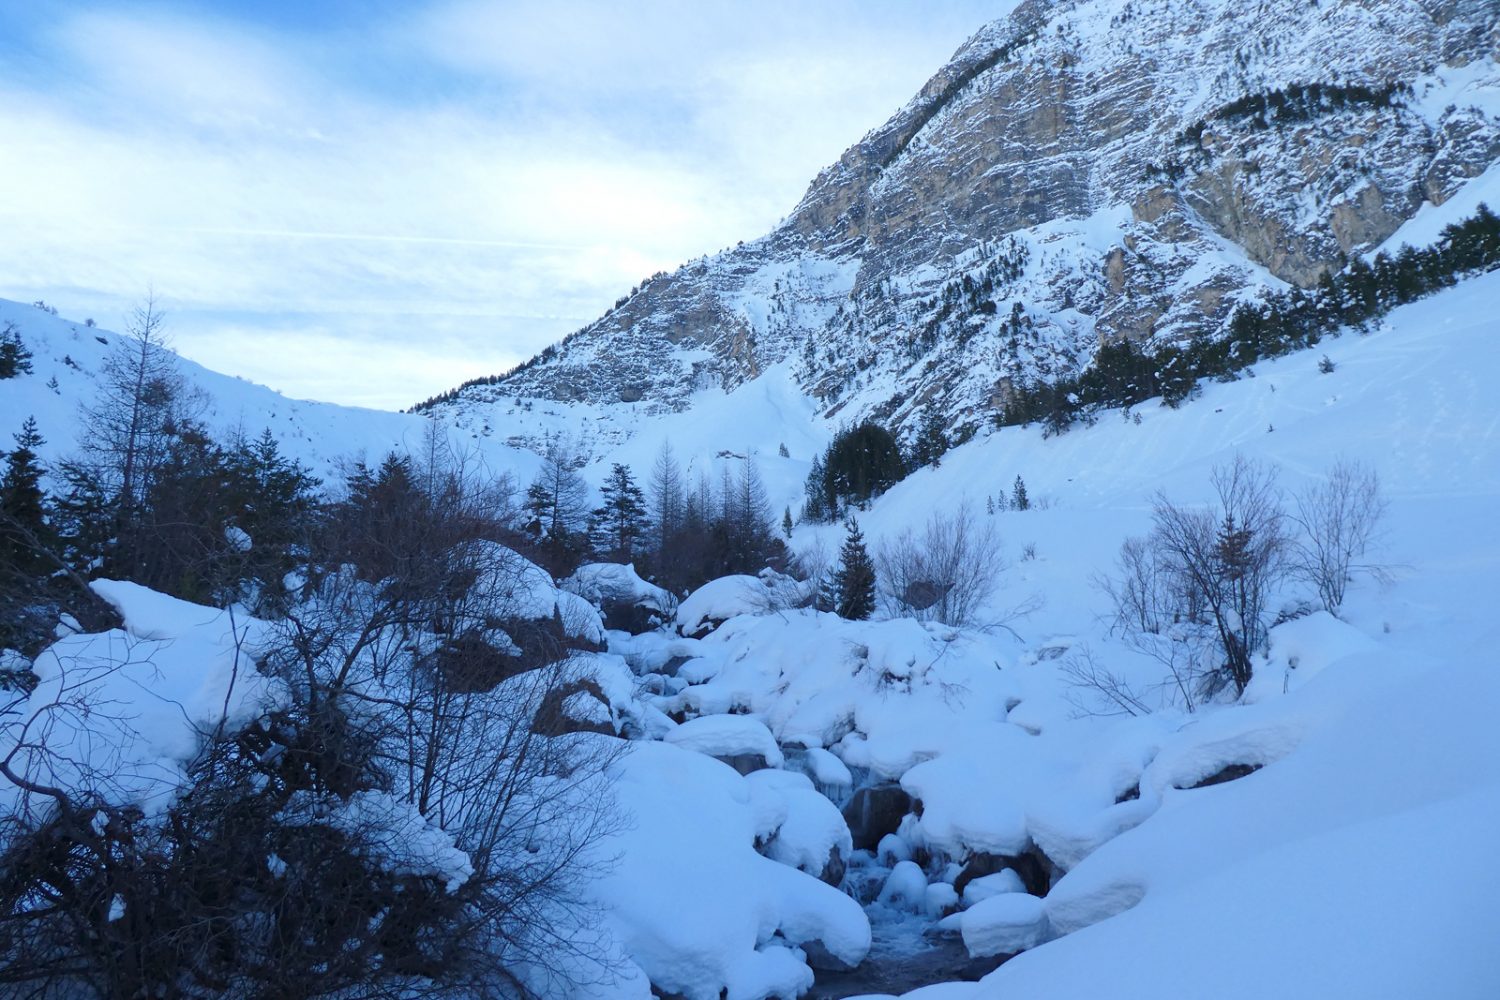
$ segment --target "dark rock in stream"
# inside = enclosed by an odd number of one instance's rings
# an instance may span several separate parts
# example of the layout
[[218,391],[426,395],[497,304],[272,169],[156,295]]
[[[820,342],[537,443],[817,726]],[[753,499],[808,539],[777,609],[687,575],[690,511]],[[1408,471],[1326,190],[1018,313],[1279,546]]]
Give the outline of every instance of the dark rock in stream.
[[860,788],[842,811],[851,833],[854,850],[875,850],[882,837],[897,830],[902,819],[912,808],[912,799],[896,783]]
[[930,947],[914,953],[898,952],[874,953],[857,967],[846,971],[822,970],[814,963],[809,952],[809,963],[816,970],[816,981],[805,1000],[832,1000],[869,994],[900,995],[930,984],[957,981],[976,981],[995,969],[1009,956],[971,959],[960,939],[955,938],[930,939]]

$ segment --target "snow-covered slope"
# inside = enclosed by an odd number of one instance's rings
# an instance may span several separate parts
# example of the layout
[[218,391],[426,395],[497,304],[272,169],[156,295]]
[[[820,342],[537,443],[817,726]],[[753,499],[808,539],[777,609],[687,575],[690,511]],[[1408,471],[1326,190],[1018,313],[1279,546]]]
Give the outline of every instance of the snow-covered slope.
[[[1490,523],[1500,506],[1500,422],[1490,389],[1500,378],[1500,272],[1393,312],[1376,331],[1325,342],[1332,373],[1307,352],[1256,366],[1252,377],[1212,387],[1182,410],[1146,408],[1139,423],[1114,414],[1057,438],[1013,428],[961,447],[879,498],[860,521],[876,545],[936,510],[984,506],[1022,473],[1044,509],[983,514],[1001,534],[1007,566],[989,618],[1039,598],[1005,629],[965,631],[901,621],[852,623],[810,612],[747,613],[700,640],[643,637],[617,647],[646,679],[644,701],[677,719],[732,714],[740,730],[761,721],[780,744],[787,769],[819,770],[809,756],[830,751],[859,784],[897,783],[916,803],[877,854],[854,854],[846,888],[869,901],[876,956],[864,971],[815,986],[814,997],[950,978],[956,959],[933,965],[933,934],[955,934],[977,955],[1025,951],[979,983],[932,987],[915,998],[1233,996],[1487,997],[1500,990],[1500,965],[1490,941],[1500,912],[1500,863],[1485,846],[1500,836],[1500,781],[1483,762],[1500,753],[1497,594],[1500,542]],[[1245,698],[1188,714],[1166,705],[1138,718],[1079,713],[1105,707],[1061,669],[1082,650],[1148,689],[1162,667],[1132,652],[1107,628],[1105,596],[1088,582],[1109,568],[1120,541],[1149,527],[1149,495],[1158,488],[1184,503],[1207,499],[1210,469],[1242,455],[1278,465],[1285,489],[1296,490],[1344,458],[1376,469],[1390,504],[1377,557],[1389,579],[1361,576],[1337,619],[1322,612],[1278,625]],[[1049,888],[1013,876],[970,896],[964,868],[1026,863],[1029,855],[1056,866]],[[1193,787],[1235,765],[1257,771],[1210,787]],[[802,527],[794,544],[805,546],[839,529]],[[688,657],[668,679],[653,675],[671,657]],[[828,791],[847,802],[849,784]]]
[[[177,363],[188,384],[200,390],[205,407],[201,419],[225,440],[240,431],[252,439],[268,428],[281,443],[284,453],[300,460],[325,480],[336,477],[340,462],[361,457],[375,462],[392,449],[419,452],[431,421],[418,416],[291,399],[260,385],[213,371],[182,358]],[[31,372],[0,382],[0,451],[11,447],[10,437],[27,417],[34,417],[46,443],[40,452],[49,464],[72,453],[79,436],[81,409],[96,399],[96,379],[103,361],[122,339],[117,333],[73,322],[31,305],[0,299],[0,327],[12,326],[31,355]],[[535,455],[477,435],[454,431],[449,439],[459,453],[470,454],[496,472],[509,470],[528,478],[538,465]]]

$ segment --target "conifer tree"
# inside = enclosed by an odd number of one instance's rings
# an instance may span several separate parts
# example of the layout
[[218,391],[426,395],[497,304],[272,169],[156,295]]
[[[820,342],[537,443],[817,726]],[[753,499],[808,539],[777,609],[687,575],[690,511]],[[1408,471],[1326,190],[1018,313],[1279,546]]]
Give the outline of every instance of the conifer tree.
[[667,555],[683,526],[687,497],[680,467],[676,460],[670,442],[664,441],[653,466],[649,483],[651,508],[650,512],[658,572],[664,567]]
[[1026,488],[1022,477],[1018,474],[1013,485],[1011,500],[1011,507],[1016,510],[1022,511],[1030,509],[1030,503]]
[[839,567],[833,576],[831,590],[834,597],[833,608],[840,617],[851,620],[864,620],[869,618],[875,608],[876,572],[874,564],[865,545],[862,533],[857,522],[851,517],[846,522],[846,537],[841,550]]
[[627,563],[633,561],[635,552],[647,528],[647,511],[644,493],[636,484],[628,467],[621,463],[615,463],[600,490],[603,503],[592,513],[592,531],[596,550],[602,555],[614,561]]
[[550,571],[561,577],[570,573],[586,546],[583,530],[585,526],[588,490],[586,485],[574,469],[575,459],[555,443],[546,452],[542,466],[526,494],[525,507],[532,517],[526,528],[540,543]]
[[826,471],[822,455],[814,458],[806,481],[804,509],[804,516],[808,521],[821,522],[829,520],[832,515],[826,500]]
[[782,530],[784,535],[789,539],[793,533],[794,523],[789,505],[784,510],[782,522]]
[[929,407],[925,412],[913,450],[914,466],[939,466],[943,456],[949,449],[950,445],[943,421],[935,407]]
[[16,448],[7,454],[4,473],[0,477],[0,567],[7,571],[26,573],[35,570],[39,557],[36,544],[46,535],[45,495],[41,485],[42,468],[38,460],[37,449],[45,442],[38,431],[35,419],[28,417],[14,437]]
[[0,381],[31,372],[31,353],[25,346],[19,335],[19,331],[13,323],[7,322],[0,334]]

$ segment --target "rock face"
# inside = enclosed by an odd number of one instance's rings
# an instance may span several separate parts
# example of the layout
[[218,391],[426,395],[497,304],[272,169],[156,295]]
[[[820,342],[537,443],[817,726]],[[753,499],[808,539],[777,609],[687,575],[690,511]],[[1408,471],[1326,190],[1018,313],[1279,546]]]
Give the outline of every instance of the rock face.
[[830,415],[876,418],[909,430],[929,404],[957,424],[982,422],[1017,379],[1048,379],[1085,365],[1099,344],[1123,337],[1152,342],[1216,334],[1239,298],[1281,281],[1307,287],[1349,255],[1374,249],[1426,201],[1439,202],[1499,158],[1500,12],[1492,0],[1269,0],[1253,5],[1220,0],[1029,0],[970,39],[909,104],[821,173],[784,224],[764,238],[650,280],[622,305],[494,386],[473,387],[452,405],[460,410],[518,396],[665,410],[686,407],[691,392],[715,385],[732,388],[782,363]]

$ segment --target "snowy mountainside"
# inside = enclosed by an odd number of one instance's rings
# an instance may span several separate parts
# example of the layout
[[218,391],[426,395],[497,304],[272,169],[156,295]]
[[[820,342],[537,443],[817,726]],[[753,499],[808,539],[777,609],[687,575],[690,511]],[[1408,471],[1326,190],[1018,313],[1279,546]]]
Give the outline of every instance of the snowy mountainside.
[[[1492,997],[1500,987],[1493,932],[1499,887],[1500,785],[1483,762],[1500,754],[1495,583],[1500,551],[1491,522],[1500,501],[1500,431],[1491,389],[1500,379],[1500,272],[1490,272],[1393,311],[1368,333],[1345,332],[1309,350],[1265,361],[1178,409],[1146,405],[1049,438],[1038,428],[1006,428],[961,445],[893,487],[858,516],[873,547],[965,502],[999,532],[1005,567],[988,615],[1008,627],[957,629],[900,619],[856,623],[778,605],[770,589],[737,603],[712,592],[677,608],[685,625],[709,602],[724,624],[707,636],[609,633],[609,649],[577,658],[600,691],[583,699],[599,725],[632,738],[610,773],[626,823],[600,846],[613,859],[583,890],[619,976],[567,994],[645,1000],[655,992],[694,998],[895,995],[924,984],[921,1000],[1107,995],[1136,1000],[1172,995],[1247,997]],[[1209,471],[1240,454],[1278,464],[1288,491],[1314,480],[1342,457],[1376,469],[1391,504],[1378,554],[1390,580],[1360,576],[1337,618],[1318,612],[1277,625],[1244,698],[1186,712],[1165,703],[1138,717],[1078,714],[1090,702],[1061,668],[1085,650],[1149,690],[1159,666],[1117,640],[1091,577],[1108,569],[1122,538],[1148,529],[1154,489],[1187,503],[1207,499]],[[794,491],[830,426],[784,366],[725,392],[703,389],[698,409],[641,418],[632,437],[600,455],[647,467],[659,434],[704,467],[755,455],[773,491]],[[239,650],[223,614],[106,583],[134,642],[161,643],[173,670],[135,688],[194,710],[180,718],[214,724]],[[67,415],[48,378],[82,396],[110,336],[12,304],[36,371],[0,385],[6,412]],[[290,411],[331,455],[362,441],[379,451],[424,426],[419,418],[289,403],[261,388],[192,369],[223,422]],[[409,809],[399,811],[413,870],[462,883],[468,859],[445,832]],[[875,787],[904,804],[873,848],[856,841],[840,809]],[[141,762],[171,781],[196,747],[181,724],[140,745]],[[1432,230],[1495,195],[1495,167],[1446,202],[1417,214],[1408,231]],[[50,684],[49,657],[119,654],[110,633],[66,637],[39,661]],[[1034,510],[986,512],[1019,473],[1040,502]],[[792,547],[838,544],[839,526],[801,525]],[[568,408],[538,401],[527,415],[571,434]],[[968,964],[1014,955],[979,982],[952,982]],[[533,614],[563,598],[537,569]],[[247,700],[275,701],[276,687],[245,675]]]
[[[1494,650],[1500,635],[1492,609],[1500,547],[1487,525],[1500,502],[1500,430],[1487,389],[1500,375],[1493,302],[1500,301],[1500,272],[1394,311],[1378,329],[1325,342],[1331,373],[1308,351],[1256,365],[1253,377],[1211,387],[1191,407],[1143,410],[1140,424],[1114,413],[1056,439],[1012,428],[960,447],[883,495],[859,519],[875,543],[965,502],[977,511],[1021,472],[1044,508],[981,514],[1000,532],[1006,564],[993,616],[1040,598],[1040,606],[998,630],[959,630],[904,621],[848,622],[814,612],[768,611],[753,594],[706,639],[648,635],[612,641],[642,680],[638,695],[663,738],[711,719],[729,720],[718,744],[697,737],[676,741],[721,757],[744,752],[757,725],[771,766],[804,771],[841,806],[862,786],[898,787],[911,801],[878,850],[855,851],[843,885],[865,902],[874,942],[871,959],[852,974],[818,968],[811,996],[886,995],[956,977],[964,957],[1020,953],[979,982],[929,985],[911,998],[1232,996],[1490,997],[1500,985],[1492,938],[1500,863],[1482,846],[1500,833],[1500,783],[1476,762],[1499,752],[1492,713],[1500,700]],[[1188,713],[1166,706],[1136,717],[1079,714],[1090,698],[1061,668],[1083,650],[1149,688],[1162,667],[1126,647],[1108,627],[1106,597],[1086,581],[1108,570],[1122,539],[1150,527],[1149,495],[1158,488],[1184,503],[1207,499],[1209,470],[1239,454],[1278,465],[1285,490],[1298,490],[1343,458],[1375,468],[1390,504],[1377,557],[1390,579],[1361,576],[1338,617],[1318,612],[1277,625],[1244,698]],[[636,907],[647,955],[673,939],[673,920]],[[1453,862],[1414,878],[1402,861],[1432,844]],[[801,526],[794,546],[837,541],[838,527]],[[685,995],[710,996],[722,985],[705,967]],[[972,874],[1001,867],[986,886],[971,893]],[[678,611],[684,625],[701,616],[695,596]],[[730,964],[736,940],[726,936],[716,963]],[[1025,869],[1039,856],[1055,870]],[[768,961],[779,941],[758,944]]]
[[589,414],[604,442],[623,441],[645,414],[693,409],[707,391],[731,390],[782,364],[827,418],[846,422],[870,416],[906,429],[930,406],[960,429],[981,427],[1016,382],[1075,374],[1100,344],[1123,337],[1154,344],[1217,333],[1236,302],[1288,283],[1307,287],[1350,255],[1374,251],[1426,203],[1440,204],[1500,158],[1500,13],[1484,1],[1225,4],[1219,1],[1098,3],[1026,4],[978,32],[909,104],[819,175],[788,219],[771,234],[650,279],[608,314],[496,383],[472,385],[437,405],[455,421],[481,431],[519,404]]
[[[289,398],[263,386],[205,368],[181,357],[176,364],[189,385],[199,391],[205,406],[201,419],[224,440],[241,431],[251,439],[269,428],[287,456],[297,459],[326,481],[337,478],[341,462],[362,457],[375,463],[392,449],[420,452],[430,421],[418,416]],[[80,436],[80,409],[96,400],[99,368],[123,339],[121,334],[61,318],[30,304],[0,300],[0,327],[12,326],[31,355],[31,371],[0,382],[0,449],[9,450],[10,437],[28,417],[34,417],[46,442],[40,453],[49,467],[72,453]],[[534,473],[538,460],[532,453],[454,431],[450,439],[456,454],[472,454],[494,472],[511,471],[524,480]]]

